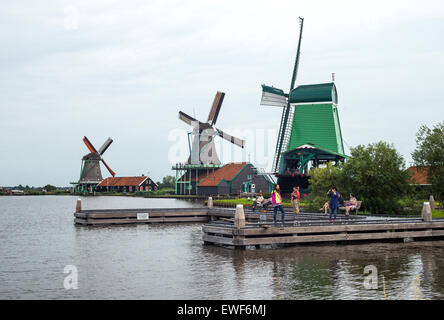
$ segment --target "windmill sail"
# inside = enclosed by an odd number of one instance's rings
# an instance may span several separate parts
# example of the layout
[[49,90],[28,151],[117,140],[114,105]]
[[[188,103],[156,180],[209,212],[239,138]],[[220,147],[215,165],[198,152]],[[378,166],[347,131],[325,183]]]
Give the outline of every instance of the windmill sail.
[[[288,142],[289,132],[292,128],[288,125],[288,121],[290,114],[291,107],[287,101],[287,104],[283,106],[283,110],[276,148],[275,155],[273,160],[272,169],[273,171],[278,172],[279,170],[282,152],[286,149],[286,146]],[[289,93],[294,89],[295,82],[297,77],[300,54],[303,26],[304,19],[300,17],[300,31],[295,63],[292,76],[290,88]]]
[[102,154],[106,151],[113,141],[111,138],[108,138],[99,150],[100,151],[98,151],[100,155],[104,155]]
[[219,136],[228,141],[242,148],[244,148],[245,142],[244,140],[237,138],[231,135],[226,133],[221,130],[216,128],[217,131]]
[[225,93],[221,92],[218,91],[214,99],[212,107],[210,110],[210,111],[207,122],[211,123],[211,125],[214,125],[216,123],[219,112],[225,95]]
[[115,176],[115,172],[110,168],[104,160],[105,159],[101,158],[102,163],[104,164],[107,169],[113,177]]
[[276,88],[264,85],[262,85],[262,96],[261,100],[260,105],[271,106],[285,107],[287,104],[288,99],[288,95],[284,93],[285,92],[281,89]]
[[194,118],[181,111],[179,111],[179,119],[183,121],[189,125],[195,127],[199,126],[200,122]]
[[94,153],[98,153],[97,152],[95,148],[86,136],[84,136],[83,140],[85,144],[90,151],[90,152]]

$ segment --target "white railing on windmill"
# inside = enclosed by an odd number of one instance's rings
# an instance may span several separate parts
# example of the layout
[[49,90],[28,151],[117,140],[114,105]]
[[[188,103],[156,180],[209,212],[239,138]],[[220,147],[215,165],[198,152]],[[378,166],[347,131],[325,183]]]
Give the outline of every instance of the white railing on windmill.
[[200,165],[221,164],[216,151],[214,141],[214,137],[218,136],[242,148],[245,146],[245,140],[237,138],[223,131],[215,126],[221,108],[225,93],[218,91],[215,97],[206,122],[201,122],[181,111],[179,111],[179,119],[190,125],[193,129],[192,133],[193,137],[192,142],[189,141],[190,155],[187,161],[188,164]]

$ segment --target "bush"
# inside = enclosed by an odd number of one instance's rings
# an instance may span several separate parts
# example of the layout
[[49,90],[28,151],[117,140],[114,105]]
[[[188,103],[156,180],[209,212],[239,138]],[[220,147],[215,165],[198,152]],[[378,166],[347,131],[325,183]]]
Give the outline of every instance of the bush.
[[162,189],[171,188],[175,188],[175,177],[173,176],[168,175],[168,176],[163,177],[162,182],[157,182],[160,191],[161,188]]
[[355,148],[351,148],[351,154],[352,158],[345,163],[343,169],[344,179],[350,191],[354,193],[358,199],[363,201],[363,208],[373,213],[401,213],[402,209],[398,201],[407,194],[409,174],[405,167],[405,162],[403,158],[396,150],[393,146],[385,142],[379,142],[365,146],[360,145]]
[[321,209],[327,200],[328,202],[328,198],[324,195],[325,196],[315,195],[312,193],[308,196],[307,201],[307,207],[308,211],[312,212],[316,212],[319,211],[320,207]]
[[153,196],[160,195],[174,195],[175,193],[175,188],[162,188],[155,191],[139,191],[134,194],[137,196]]
[[155,193],[153,194],[158,195],[174,195],[175,193],[175,188],[162,188],[153,192]]

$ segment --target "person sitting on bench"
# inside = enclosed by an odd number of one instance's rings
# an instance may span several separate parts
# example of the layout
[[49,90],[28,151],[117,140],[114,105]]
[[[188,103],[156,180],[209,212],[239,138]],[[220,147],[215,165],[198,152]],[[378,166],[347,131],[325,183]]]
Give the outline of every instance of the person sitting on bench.
[[[324,210],[324,215],[327,215],[327,211],[329,207],[329,201],[328,201],[324,203],[323,207],[319,209],[320,211]],[[341,194],[338,192],[339,197],[338,201],[340,206],[343,206],[344,204],[344,200]]]
[[350,210],[358,208],[357,207],[357,200],[353,193],[350,193],[350,200],[346,202],[345,207],[346,212],[346,216],[348,216],[350,212]]
[[253,202],[253,206],[252,210],[255,211],[256,207],[262,207],[263,205],[264,199],[263,195],[262,190],[259,191],[259,195]]
[[272,204],[272,199],[271,197],[269,198],[264,201],[262,207],[263,205],[264,212],[268,212],[267,211],[268,206]]
[[320,211],[324,210],[324,215],[327,215],[327,211],[329,207],[329,203],[328,201],[324,203],[323,207],[319,209]]

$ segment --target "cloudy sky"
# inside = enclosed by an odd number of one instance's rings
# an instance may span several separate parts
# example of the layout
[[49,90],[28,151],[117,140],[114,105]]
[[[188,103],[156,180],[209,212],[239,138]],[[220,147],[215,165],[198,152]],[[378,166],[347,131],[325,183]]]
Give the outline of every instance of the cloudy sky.
[[[223,161],[249,160],[261,167],[270,168],[281,114],[280,108],[259,107],[262,83],[288,90],[299,33],[298,15],[305,17],[298,84],[329,82],[333,71],[336,75],[342,132],[346,148],[381,140],[393,143],[409,165],[411,152],[415,146],[415,134],[421,124],[432,125],[444,120],[442,96],[444,89],[444,6],[441,1],[344,1],[208,1],[59,1],[2,1],[0,5],[0,186],[26,185],[41,186],[48,183],[64,187],[78,179],[82,156],[88,152],[81,139],[86,135],[98,149],[109,136],[115,140],[103,157],[119,176],[149,174],[155,181],[171,173],[171,162],[187,158],[186,125],[176,117],[180,110],[205,121],[217,89],[226,93],[217,127],[247,139],[247,149],[240,151],[217,139],[217,147]],[[103,176],[109,175],[102,167]]]

